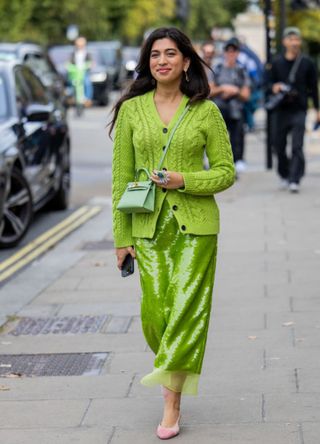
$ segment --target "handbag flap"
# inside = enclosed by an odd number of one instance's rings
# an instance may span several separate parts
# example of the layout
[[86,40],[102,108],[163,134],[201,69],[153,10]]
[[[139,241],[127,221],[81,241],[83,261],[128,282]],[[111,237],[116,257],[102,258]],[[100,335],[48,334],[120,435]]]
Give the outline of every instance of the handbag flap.
[[147,190],[150,189],[150,185],[152,184],[152,181],[136,181],[134,182],[129,182],[127,188],[128,192],[129,191]]

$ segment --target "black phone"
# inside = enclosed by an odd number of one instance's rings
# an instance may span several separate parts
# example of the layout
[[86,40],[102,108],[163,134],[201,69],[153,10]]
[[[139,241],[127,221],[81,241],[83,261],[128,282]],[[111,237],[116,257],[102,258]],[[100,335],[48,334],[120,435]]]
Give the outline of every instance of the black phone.
[[132,254],[127,254],[122,265],[121,270],[121,275],[122,277],[126,277],[134,273],[134,258],[130,255]]

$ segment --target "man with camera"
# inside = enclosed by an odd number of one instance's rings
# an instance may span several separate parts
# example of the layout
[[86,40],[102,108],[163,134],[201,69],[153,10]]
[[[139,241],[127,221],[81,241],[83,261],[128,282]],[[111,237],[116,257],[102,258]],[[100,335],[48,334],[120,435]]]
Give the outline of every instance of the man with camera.
[[[282,42],[285,50],[284,54],[279,55],[272,63],[270,78],[272,94],[266,104],[266,108],[270,111],[274,111],[273,121],[274,145],[278,158],[278,173],[280,177],[282,188],[288,188],[293,194],[300,191],[300,182],[305,170],[305,161],[303,151],[303,143],[308,102],[308,97],[312,98],[317,113],[316,121],[320,121],[319,102],[316,67],[312,60],[300,52],[302,44],[300,29],[293,27],[289,27],[284,30]],[[287,136],[291,132],[292,142],[292,149],[290,158],[287,153]]]

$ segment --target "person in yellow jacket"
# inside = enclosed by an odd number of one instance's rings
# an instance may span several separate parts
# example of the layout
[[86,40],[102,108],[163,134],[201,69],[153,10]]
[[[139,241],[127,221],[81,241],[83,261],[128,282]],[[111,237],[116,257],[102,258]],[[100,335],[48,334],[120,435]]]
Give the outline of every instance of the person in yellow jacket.
[[[110,130],[115,126],[115,136],[113,156],[113,230],[118,266],[120,270],[127,253],[136,258],[139,267],[142,291],[141,312],[143,330],[148,344],[155,354],[154,369],[141,380],[147,386],[162,384],[165,403],[163,419],[157,430],[158,438],[166,439],[179,433],[180,403],[182,393],[196,394],[205,349],[211,306],[219,226],[219,212],[213,195],[226,189],[234,183],[235,175],[231,146],[224,121],[216,105],[208,100],[209,88],[203,62],[194,49],[188,37],[176,28],[159,28],[152,32],[144,43],[137,68],[138,76],[128,91],[116,104]],[[116,209],[128,182],[134,180],[135,170],[142,167],[148,169],[156,186],[156,198],[154,213],[126,214]],[[171,131],[188,103],[190,108],[176,130],[164,161],[164,168],[160,173],[154,170],[158,164]],[[203,166],[203,155],[206,151],[210,167],[206,171]]]

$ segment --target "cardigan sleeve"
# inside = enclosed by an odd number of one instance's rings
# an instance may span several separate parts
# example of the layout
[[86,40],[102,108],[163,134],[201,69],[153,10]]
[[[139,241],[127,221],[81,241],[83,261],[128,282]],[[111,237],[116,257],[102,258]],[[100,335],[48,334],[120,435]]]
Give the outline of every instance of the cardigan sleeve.
[[122,195],[126,188],[128,182],[133,180],[134,176],[134,149],[132,139],[132,129],[130,123],[130,113],[128,105],[125,101],[121,106],[117,117],[115,129],[115,135],[113,151],[112,170],[112,201],[113,223],[113,231],[114,243],[116,248],[127,247],[133,245],[132,236],[132,215],[117,210],[117,206]]
[[232,185],[235,180],[235,171],[230,141],[226,126],[219,110],[213,102],[209,110],[206,121],[206,129],[207,135],[206,148],[206,152],[209,162],[209,170],[204,170],[193,172],[181,172],[184,179],[184,188],[178,190],[182,192],[195,195],[211,195],[223,191]]

